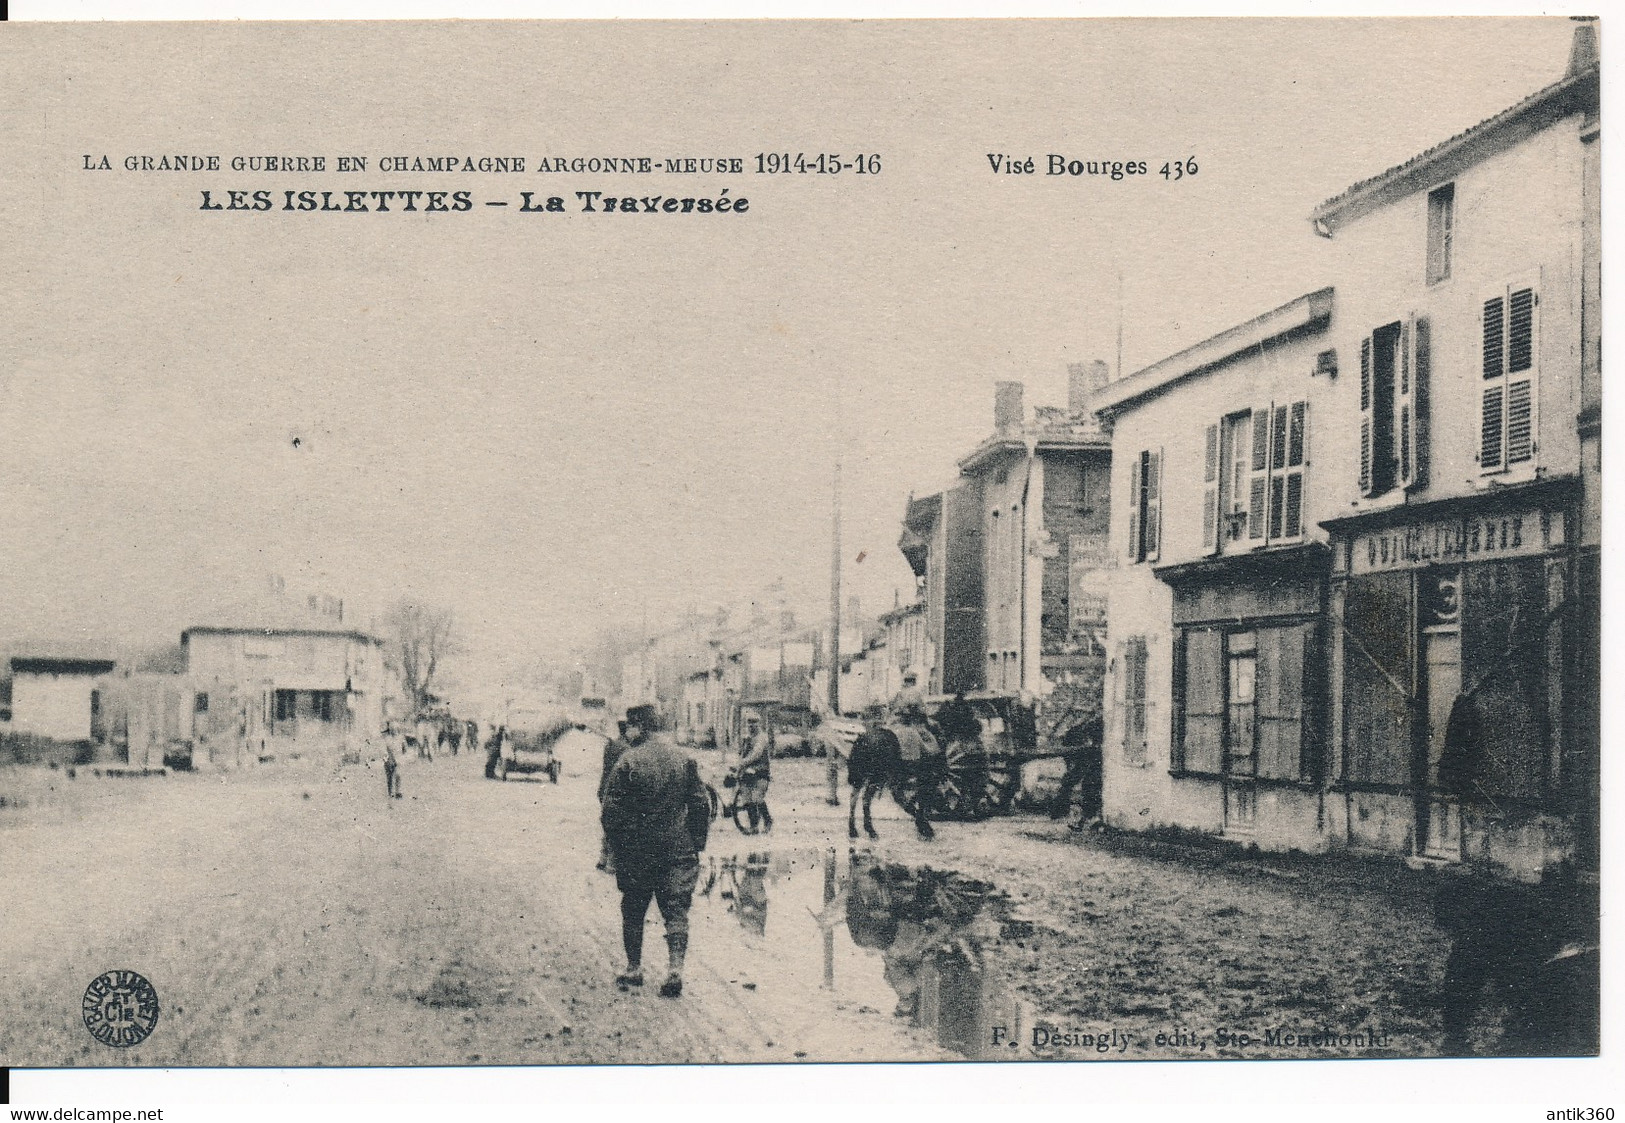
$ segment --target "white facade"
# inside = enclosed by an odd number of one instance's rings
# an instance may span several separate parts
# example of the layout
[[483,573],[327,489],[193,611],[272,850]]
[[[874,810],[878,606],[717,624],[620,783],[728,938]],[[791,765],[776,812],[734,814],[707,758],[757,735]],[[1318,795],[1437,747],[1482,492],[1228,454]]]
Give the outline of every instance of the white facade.
[[239,713],[236,724],[249,740],[260,742],[252,748],[269,752],[280,742],[283,751],[318,752],[378,735],[382,729],[387,682],[382,640],[362,633],[346,630],[194,628],[183,634],[189,678],[194,687],[196,713],[207,714],[214,705],[212,694],[229,693]]
[[[1312,293],[1164,361],[1112,387],[1106,398],[1115,426],[1111,538],[1118,555],[1110,577],[1102,816],[1113,825],[1134,830],[1170,826],[1219,833],[1226,831],[1226,794],[1211,776],[1181,775],[1177,714],[1175,589],[1158,571],[1208,562],[1219,576],[1235,559],[1326,542],[1319,522],[1334,512],[1341,493],[1336,481],[1351,470],[1323,435],[1336,421],[1334,401],[1347,377],[1346,362],[1335,377],[1322,365],[1333,317],[1333,293]],[[1281,414],[1290,434],[1294,416],[1302,417],[1301,513],[1290,537],[1285,517],[1273,536],[1269,524],[1269,425]],[[1307,828],[1276,806],[1294,796],[1266,789],[1248,832],[1307,849],[1317,848],[1313,810]],[[1148,514],[1130,464],[1148,452],[1157,464],[1156,509]],[[1254,419],[1265,442],[1264,472],[1252,472]],[[1252,481],[1262,476],[1264,504],[1255,528]]]
[[12,684],[12,731],[63,741],[90,741],[93,735],[93,709],[106,701],[107,678],[112,664],[93,669],[72,669],[65,663],[58,669],[14,669]]

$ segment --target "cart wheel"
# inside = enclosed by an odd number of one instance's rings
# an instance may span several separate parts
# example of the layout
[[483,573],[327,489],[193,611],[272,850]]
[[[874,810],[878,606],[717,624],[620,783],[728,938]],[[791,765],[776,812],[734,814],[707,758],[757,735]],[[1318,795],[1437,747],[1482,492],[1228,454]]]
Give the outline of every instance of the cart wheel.
[[740,833],[745,834],[751,833],[750,821],[746,804],[741,803],[738,797],[738,789],[736,788],[733,800],[726,810],[729,816]]
[[705,786],[709,812],[709,820],[714,821],[718,818],[721,808],[721,799],[716,789],[708,783]]

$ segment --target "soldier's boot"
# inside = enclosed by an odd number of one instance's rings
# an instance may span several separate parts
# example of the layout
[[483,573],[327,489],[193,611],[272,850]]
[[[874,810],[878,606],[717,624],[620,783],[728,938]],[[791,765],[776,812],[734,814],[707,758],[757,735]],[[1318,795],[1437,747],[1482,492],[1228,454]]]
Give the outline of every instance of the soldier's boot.
[[668,974],[659,991],[660,996],[670,998],[681,996],[683,986],[682,975],[688,940],[688,934],[686,930],[668,933],[666,937],[668,947],[669,961]]

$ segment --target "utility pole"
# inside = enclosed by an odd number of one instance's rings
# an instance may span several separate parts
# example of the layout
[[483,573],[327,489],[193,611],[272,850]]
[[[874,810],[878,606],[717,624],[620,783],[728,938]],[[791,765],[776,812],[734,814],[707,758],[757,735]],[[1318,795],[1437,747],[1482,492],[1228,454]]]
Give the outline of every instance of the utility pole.
[[[834,471],[833,497],[830,607],[831,639],[827,662],[828,684],[828,702],[831,721],[840,717],[840,669],[842,536],[841,515],[841,456],[838,443]],[[827,748],[827,803],[832,806],[840,806],[838,759],[834,749],[835,737],[825,737]]]
[[834,471],[830,604],[831,635],[830,672],[828,687],[828,702],[833,716],[840,715],[839,692],[840,642],[842,608],[841,596],[842,542],[841,507],[841,462],[838,456]]

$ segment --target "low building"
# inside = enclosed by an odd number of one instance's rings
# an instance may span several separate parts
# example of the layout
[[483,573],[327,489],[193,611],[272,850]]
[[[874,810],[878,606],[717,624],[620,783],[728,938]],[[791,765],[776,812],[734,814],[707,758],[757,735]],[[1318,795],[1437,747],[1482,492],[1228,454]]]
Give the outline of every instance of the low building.
[[11,658],[11,731],[66,742],[105,741],[109,732],[106,706],[109,682],[115,668],[114,660],[102,659],[21,656]]
[[233,767],[273,758],[336,758],[382,732],[387,685],[382,639],[356,630],[316,627],[198,627],[184,631],[181,640],[187,663],[183,674],[131,675],[129,713],[129,760],[145,766]]

